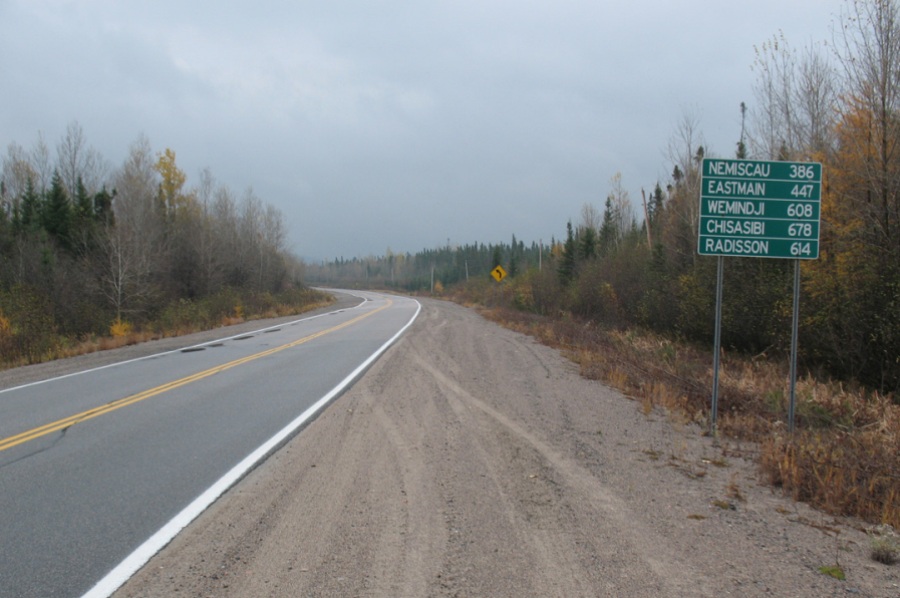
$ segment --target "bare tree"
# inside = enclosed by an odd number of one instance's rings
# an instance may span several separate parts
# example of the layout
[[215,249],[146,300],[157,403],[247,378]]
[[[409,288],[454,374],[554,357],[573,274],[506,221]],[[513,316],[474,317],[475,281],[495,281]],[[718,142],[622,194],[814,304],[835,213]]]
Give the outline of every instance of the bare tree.
[[672,181],[665,215],[664,234],[667,246],[678,255],[682,263],[693,262],[696,258],[696,241],[699,225],[700,209],[699,203],[701,161],[706,151],[703,144],[703,136],[699,129],[699,119],[693,112],[685,111],[669,141],[667,154],[673,165]]
[[805,160],[817,155],[820,160],[834,147],[833,128],[835,121],[837,95],[835,86],[836,76],[834,70],[817,45],[811,43],[800,57],[789,45],[784,35],[780,33],[756,48],[756,57],[752,67],[757,76],[754,86],[755,105],[752,111],[752,125],[749,136],[752,155],[760,159],[779,160]]
[[792,100],[795,105],[794,109],[796,132],[793,137],[797,139],[801,159],[809,160],[813,159],[822,160],[832,152],[835,146],[834,128],[836,124],[838,95],[837,90],[837,75],[832,65],[819,50],[818,46],[810,43],[800,61],[792,93]]
[[611,188],[610,197],[613,210],[614,228],[616,232],[615,241],[617,248],[619,243],[632,228],[635,221],[634,208],[628,192],[623,186],[621,173],[616,173],[610,181]]
[[259,233],[263,246],[261,250],[264,256],[261,277],[265,289],[274,292],[279,291],[283,285],[286,272],[286,267],[284,257],[286,253],[285,246],[286,232],[281,211],[271,205],[267,205],[260,223],[261,227]]
[[756,55],[752,68],[757,75],[754,87],[755,104],[751,111],[753,119],[749,137],[752,156],[767,160],[786,159],[788,154],[797,146],[795,120],[793,105],[793,82],[796,69],[796,54],[789,46],[783,34],[780,32],[755,49]]
[[74,121],[68,125],[65,135],[57,146],[57,168],[60,174],[64,186],[69,197],[77,197],[77,186],[79,178],[87,192],[92,195],[100,190],[106,173],[105,164],[101,156],[95,149],[88,147],[81,126]]
[[200,174],[200,182],[196,192],[199,209],[199,217],[194,237],[198,256],[200,283],[201,291],[206,294],[212,293],[218,290],[223,282],[222,252],[222,242],[216,233],[214,203],[217,191],[215,180],[209,168],[204,168]]
[[156,200],[158,177],[149,143],[142,135],[132,146],[125,162],[114,176],[114,184],[117,191],[113,206],[116,226],[107,226],[101,254],[104,256],[100,278],[104,293],[119,315],[128,312],[141,312],[159,297],[158,281],[162,272],[166,257],[165,221]]
[[48,189],[52,175],[53,169],[50,159],[50,152],[41,132],[39,133],[37,141],[31,152],[31,164],[36,176],[35,182],[35,187],[40,193],[44,193]]
[[0,168],[0,180],[2,184],[0,198],[8,209],[24,195],[30,179],[32,185],[36,184],[37,175],[30,162],[28,154],[23,147],[13,142],[7,148],[7,154],[3,158]]
[[580,228],[598,230],[602,223],[602,213],[592,204],[587,202],[582,205],[581,212],[581,219]]

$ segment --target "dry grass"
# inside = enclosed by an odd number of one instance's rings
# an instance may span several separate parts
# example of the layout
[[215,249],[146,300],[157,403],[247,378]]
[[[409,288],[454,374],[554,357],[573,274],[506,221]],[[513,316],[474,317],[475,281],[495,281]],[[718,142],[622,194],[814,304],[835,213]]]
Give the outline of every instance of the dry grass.
[[877,527],[869,532],[870,540],[871,558],[876,561],[888,565],[892,565],[900,560],[900,537],[890,526],[882,525]]
[[733,474],[726,488],[726,492],[728,497],[743,502],[745,501],[745,498],[736,479],[736,474]]
[[[809,503],[832,514],[858,516],[870,522],[900,526],[900,407],[895,398],[807,376],[797,381],[796,432],[788,435],[786,425],[789,390],[787,364],[723,353],[721,362],[717,430],[723,436],[754,444],[762,473],[772,485],[779,486],[795,499]],[[481,309],[484,316],[563,350],[579,367],[584,377],[602,380],[641,402],[641,410],[648,415],[658,406],[681,414],[684,420],[709,427],[709,406],[713,377],[710,351],[679,344],[655,334],[631,331],[609,331],[564,315],[551,319],[493,305],[490,309]],[[728,490],[732,498],[739,500],[741,490],[736,485]]]
[[[237,324],[245,321],[295,315],[329,305],[334,300],[318,292],[310,292],[295,297],[295,302],[274,302],[245,315],[247,308],[238,303],[229,314],[213,322],[203,318],[192,318],[189,310],[184,317],[175,319],[167,323],[151,322],[139,327],[120,319],[114,320],[110,326],[108,335],[99,336],[95,335],[79,339],[63,338],[55,339],[50,349],[39,355],[22,356],[11,352],[0,354],[0,369],[15,367],[123,347],[157,339],[179,336],[217,327]],[[4,323],[0,318],[0,333]]]

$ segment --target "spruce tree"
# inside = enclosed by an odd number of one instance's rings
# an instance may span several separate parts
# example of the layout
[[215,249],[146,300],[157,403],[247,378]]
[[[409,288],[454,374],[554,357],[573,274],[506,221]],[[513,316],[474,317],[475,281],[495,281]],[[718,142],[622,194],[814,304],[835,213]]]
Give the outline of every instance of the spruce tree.
[[565,285],[569,284],[574,278],[576,265],[576,254],[577,248],[571,220],[567,224],[567,237],[563,247],[563,252],[558,271],[558,275],[562,284]]
[[496,245],[498,246],[494,246],[492,254],[492,264],[491,271],[498,266],[502,265],[502,250],[500,245]]
[[602,223],[599,238],[599,254],[603,257],[609,255],[615,244],[620,232],[617,227],[617,214],[610,195],[606,201]]
[[579,256],[582,260],[590,260],[597,256],[597,249],[598,241],[597,232],[593,227],[587,226],[581,229],[578,242]]
[[94,209],[93,202],[85,187],[81,175],[76,180],[76,192],[74,200],[74,209],[77,222],[83,222],[93,220],[94,214]]
[[51,181],[51,186],[47,194],[41,219],[43,228],[65,248],[69,248],[73,214],[71,206],[58,171],[55,171]]
[[27,179],[25,191],[21,199],[20,206],[21,204],[19,219],[18,219],[22,232],[30,232],[38,229],[40,225],[41,200],[35,188],[33,178],[29,176]]
[[115,190],[110,193],[105,186],[93,196],[93,211],[94,217],[100,224],[112,225],[113,221],[112,202],[116,194]]
[[515,236],[513,233],[510,247],[509,270],[510,277],[514,277],[518,275],[519,271],[519,246]]

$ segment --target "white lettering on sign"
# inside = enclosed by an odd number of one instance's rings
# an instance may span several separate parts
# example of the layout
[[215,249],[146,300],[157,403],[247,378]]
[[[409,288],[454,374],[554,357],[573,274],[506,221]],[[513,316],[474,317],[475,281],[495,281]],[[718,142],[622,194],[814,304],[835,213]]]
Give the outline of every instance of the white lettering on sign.
[[708,161],[710,174],[718,176],[737,176],[749,178],[754,177],[765,178],[769,178],[771,170],[771,165],[766,163],[746,162],[738,162]]
[[737,195],[760,196],[765,196],[765,183],[758,182],[736,181],[725,181],[709,180],[707,190],[709,195]]
[[708,220],[706,224],[706,233],[717,234],[727,234],[732,235],[737,234],[765,236],[765,221],[737,220]]
[[707,200],[708,211],[710,214],[733,215],[760,216],[765,216],[765,202],[741,201],[713,200]]
[[740,239],[720,239],[706,238],[704,247],[705,252],[715,254],[719,253],[757,255],[768,255],[769,249],[769,242],[762,240]]

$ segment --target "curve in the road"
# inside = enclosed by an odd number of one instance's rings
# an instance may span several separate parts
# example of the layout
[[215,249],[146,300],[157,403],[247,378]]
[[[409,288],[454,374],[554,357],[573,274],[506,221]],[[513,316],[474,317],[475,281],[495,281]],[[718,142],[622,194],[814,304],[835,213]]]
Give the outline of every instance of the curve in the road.
[[203,379],[221,372],[308,342],[315,339],[350,326],[391,306],[393,302],[389,299],[385,305],[343,323],[289,343],[234,360],[182,378],[55,421],[0,440],[0,452],[7,449],[89,420],[133,404]]
[[415,321],[421,310],[421,305],[417,303],[416,311],[405,325],[332,389],[300,415],[241,461],[199,496],[135,550],[85,594],[82,598],[107,598],[145,564],[161,549],[226,491],[306,424],[327,405],[344,391],[390,347]]

